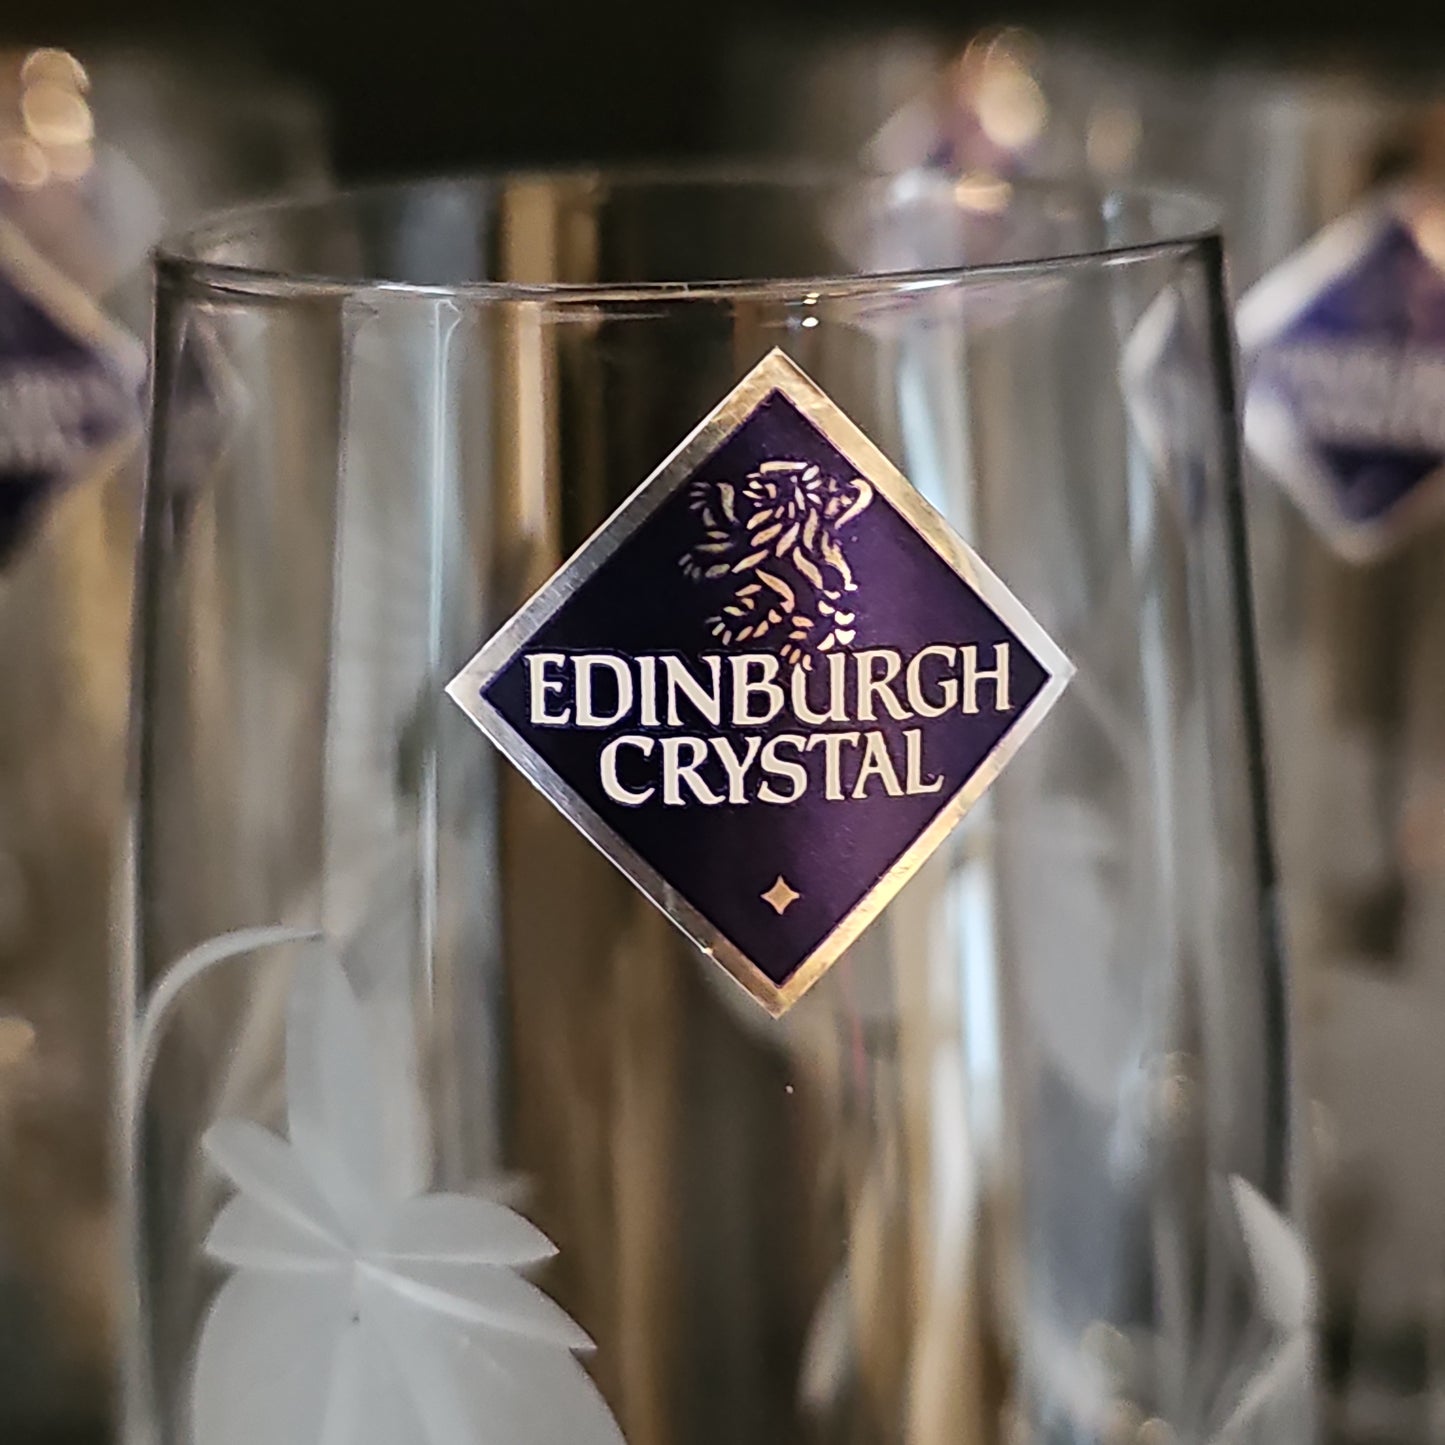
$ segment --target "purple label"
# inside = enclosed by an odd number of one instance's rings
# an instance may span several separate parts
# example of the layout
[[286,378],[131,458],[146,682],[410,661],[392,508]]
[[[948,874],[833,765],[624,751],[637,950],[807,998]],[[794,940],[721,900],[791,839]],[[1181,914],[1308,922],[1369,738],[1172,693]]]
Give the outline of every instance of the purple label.
[[964,814],[1065,685],[1070,666],[1018,603],[869,442],[782,353],[774,351],[454,682],[450,692],[517,764],[690,934],[775,1013],[782,1011],[834,960]]
[[1340,221],[1251,290],[1239,307],[1239,329],[1247,371],[1245,429],[1251,450],[1275,473],[1343,554],[1359,560],[1378,554],[1441,505],[1445,476],[1445,275],[1420,243],[1422,223],[1408,202],[1395,202]]
[[100,452],[138,433],[143,357],[132,340],[107,321],[80,291],[48,269],[8,227],[0,235],[0,566],[12,555],[46,501]]

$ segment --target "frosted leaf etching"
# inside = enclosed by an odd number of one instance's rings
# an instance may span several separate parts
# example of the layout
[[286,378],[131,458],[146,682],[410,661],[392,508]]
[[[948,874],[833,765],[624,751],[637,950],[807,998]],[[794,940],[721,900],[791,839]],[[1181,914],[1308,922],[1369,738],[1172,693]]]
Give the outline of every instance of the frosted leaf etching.
[[413,1161],[386,1147],[377,1124],[381,1090],[365,1015],[340,964],[320,951],[300,969],[289,1000],[287,1032],[287,1139],[246,1120],[220,1119],[205,1134],[204,1153],[236,1191],[218,1213],[205,1244],[208,1255],[231,1272],[209,1308],[200,1336],[192,1387],[193,1445],[469,1445],[493,1437],[519,1445],[623,1445],[610,1411],[575,1355],[592,1347],[582,1329],[522,1273],[556,1254],[554,1245],[521,1214],[492,1199],[456,1193],[416,1193]]

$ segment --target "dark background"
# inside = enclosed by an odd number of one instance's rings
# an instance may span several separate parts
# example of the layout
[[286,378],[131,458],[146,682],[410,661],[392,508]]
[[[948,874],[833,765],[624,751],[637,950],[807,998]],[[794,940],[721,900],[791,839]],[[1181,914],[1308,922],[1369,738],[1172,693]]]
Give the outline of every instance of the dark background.
[[1408,0],[1365,6],[1354,0],[1159,0],[1026,0],[1009,8],[918,0],[893,5],[884,0],[718,0],[712,4],[620,0],[386,0],[372,6],[321,5],[303,0],[146,0],[121,7],[108,0],[6,0],[0,27],[11,41],[91,46],[115,37],[209,44],[227,56],[247,54],[314,86],[332,107],[338,167],[343,176],[385,175],[407,170],[448,170],[474,163],[681,156],[720,149],[720,108],[747,102],[746,80],[725,85],[730,59],[750,36],[806,46],[814,36],[912,26],[967,33],[994,22],[1063,26],[1133,45],[1292,58],[1392,59],[1423,70],[1445,63],[1445,9]]

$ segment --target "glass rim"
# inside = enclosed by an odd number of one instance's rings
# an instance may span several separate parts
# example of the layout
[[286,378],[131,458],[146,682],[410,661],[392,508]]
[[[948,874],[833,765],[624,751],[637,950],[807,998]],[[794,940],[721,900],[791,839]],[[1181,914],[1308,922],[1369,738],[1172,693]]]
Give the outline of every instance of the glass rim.
[[[764,163],[546,167],[488,170],[372,183],[221,209],[162,241],[151,252],[158,282],[180,282],[240,297],[281,300],[382,293],[429,300],[583,302],[789,297],[801,292],[840,296],[929,288],[1155,260],[1221,241],[1221,212],[1216,202],[1188,188],[1147,183],[1105,187],[1068,179],[1007,177],[924,168],[891,173],[844,166],[768,162]],[[1105,221],[1132,202],[1169,210],[1172,224],[1154,226],[1148,235],[1099,246],[1067,249],[1036,248],[1016,257],[915,268],[880,267],[805,275],[630,281],[525,281],[481,279],[452,283],[410,281],[383,276],[347,276],[218,258],[205,252],[262,232],[268,224],[308,212],[319,216],[351,206],[491,186],[545,183],[558,186],[713,187],[720,189],[765,186],[810,191],[849,186],[890,189],[899,201],[926,185],[949,185],[960,208],[967,209],[966,187],[1007,188],[1007,194],[1086,202]]]

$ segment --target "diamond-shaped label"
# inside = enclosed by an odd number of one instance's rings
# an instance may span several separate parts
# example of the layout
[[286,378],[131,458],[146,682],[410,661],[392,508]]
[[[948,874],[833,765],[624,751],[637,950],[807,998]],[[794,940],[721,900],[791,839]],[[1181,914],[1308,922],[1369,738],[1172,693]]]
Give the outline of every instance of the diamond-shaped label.
[[862,932],[979,798],[1062,692],[1072,667],[1017,600],[867,438],[785,354],[773,350],[448,686],[451,695],[510,759],[673,920],[774,1015],[782,1014]]
[[1420,524],[1445,510],[1445,274],[1441,262],[1445,213],[1438,202],[1401,192],[1338,221],[1252,288],[1241,301],[1236,320],[1246,375],[1245,436],[1251,451],[1274,473],[1337,551],[1350,560],[1364,561],[1387,550]]
[[0,220],[0,566],[16,548],[48,499],[112,448],[133,444],[140,432],[140,394],[145,372],[144,349],[128,334],[109,320],[81,289],[50,267],[11,224]]

